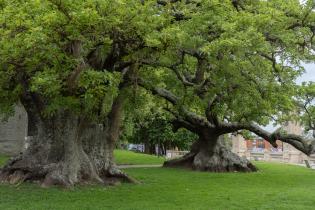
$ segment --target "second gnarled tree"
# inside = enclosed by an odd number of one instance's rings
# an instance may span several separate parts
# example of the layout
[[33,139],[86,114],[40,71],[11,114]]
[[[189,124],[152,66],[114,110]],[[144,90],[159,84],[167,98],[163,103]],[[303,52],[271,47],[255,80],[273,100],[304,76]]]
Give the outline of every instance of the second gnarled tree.
[[[314,141],[299,136],[278,131],[271,133],[262,129],[260,125],[265,125],[272,120],[281,123],[284,115],[289,116],[296,112],[296,97],[299,93],[295,80],[301,73],[303,69],[301,63],[305,61],[312,61],[313,57],[315,28],[314,2],[310,1],[302,5],[297,1],[292,1],[288,4],[282,1],[236,1],[221,3],[214,1],[202,1],[197,4],[190,2],[185,4],[173,3],[173,9],[185,16],[175,24],[149,38],[154,47],[162,47],[164,53],[156,55],[152,60],[142,60],[143,68],[142,79],[137,80],[138,84],[153,94],[164,98],[170,105],[166,109],[175,116],[173,123],[175,130],[179,128],[185,128],[198,135],[199,139],[193,144],[190,153],[179,159],[168,161],[163,165],[173,167],[187,167],[199,170],[220,172],[237,171],[255,171],[256,169],[249,161],[238,156],[227,149],[219,140],[222,135],[235,132],[250,131],[270,142],[274,147],[277,139],[290,144],[307,155],[314,153]],[[154,79],[146,74],[147,70],[156,71],[160,78]]]

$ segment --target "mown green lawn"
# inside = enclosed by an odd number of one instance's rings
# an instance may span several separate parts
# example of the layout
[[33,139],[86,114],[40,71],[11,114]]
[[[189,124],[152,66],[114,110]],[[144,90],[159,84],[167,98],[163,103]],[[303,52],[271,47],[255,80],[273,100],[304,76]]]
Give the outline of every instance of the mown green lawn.
[[33,184],[24,184],[17,186],[0,185],[0,209],[7,210],[15,209],[32,210],[57,210],[61,209],[66,210],[109,209],[113,210],[120,209],[198,209],[240,209],[299,209],[303,210],[310,209],[315,209],[315,171],[297,166],[259,162],[258,165],[260,172],[254,173],[234,173],[226,174],[198,172],[176,169],[154,168],[148,168],[126,169],[126,172],[142,182],[143,183],[137,185],[131,184],[123,184],[119,186],[112,187],[94,186],[76,187],[73,189],[63,189],[59,188],[43,189]]
[[164,164],[162,163],[166,160],[162,157],[159,157],[145,154],[132,152],[133,151],[119,150],[115,150],[114,153],[115,159],[117,164],[136,165],[158,164]]

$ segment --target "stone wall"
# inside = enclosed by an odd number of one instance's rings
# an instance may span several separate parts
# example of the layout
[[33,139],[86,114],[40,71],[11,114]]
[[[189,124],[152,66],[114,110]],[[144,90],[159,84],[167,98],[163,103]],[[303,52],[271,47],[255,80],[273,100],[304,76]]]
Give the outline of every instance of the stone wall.
[[27,122],[27,116],[26,112],[22,106],[18,105],[15,109],[15,114],[14,116],[9,118],[8,121],[4,122],[0,121],[0,154],[5,155],[15,155],[22,151],[24,147],[25,138],[26,134]]

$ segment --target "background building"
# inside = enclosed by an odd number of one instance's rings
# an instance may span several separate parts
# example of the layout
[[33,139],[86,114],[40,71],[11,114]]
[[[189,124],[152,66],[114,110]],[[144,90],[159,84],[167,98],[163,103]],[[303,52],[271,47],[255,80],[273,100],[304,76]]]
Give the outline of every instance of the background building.
[[[275,161],[296,164],[304,164],[304,161],[307,160],[314,164],[315,160],[315,156],[313,155],[309,157],[292,146],[286,143],[280,142],[282,141],[277,141],[278,148],[275,148],[270,145],[270,143],[260,138],[255,139],[251,140],[245,140],[242,136],[238,135],[236,136],[232,136],[232,151],[237,154],[248,159],[253,160]],[[282,127],[285,131],[292,134],[303,135],[303,130],[301,126],[297,123],[292,122],[288,122]]]

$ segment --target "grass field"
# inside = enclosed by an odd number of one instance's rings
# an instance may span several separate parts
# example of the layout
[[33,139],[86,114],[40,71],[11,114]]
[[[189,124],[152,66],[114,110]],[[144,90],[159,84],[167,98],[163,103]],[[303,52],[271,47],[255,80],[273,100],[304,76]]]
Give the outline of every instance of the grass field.
[[131,151],[121,150],[115,150],[114,153],[116,161],[117,164],[136,165],[158,164],[162,164],[165,160],[163,157],[159,157],[145,154],[137,153]]
[[148,168],[126,169],[126,172],[142,182],[143,183],[137,185],[129,184],[124,184],[114,187],[89,186],[83,187],[77,187],[71,190],[58,188],[48,189],[39,188],[37,185],[27,184],[16,186],[0,185],[0,209],[7,210],[16,209],[31,210],[57,210],[62,209],[66,210],[107,209],[189,209],[195,210],[196,209],[271,209],[299,209],[303,210],[310,209],[315,209],[315,171],[310,169],[297,166],[270,163],[258,162],[259,172],[246,174],[244,173],[234,173],[226,174],[198,172],[176,169],[154,168]]

